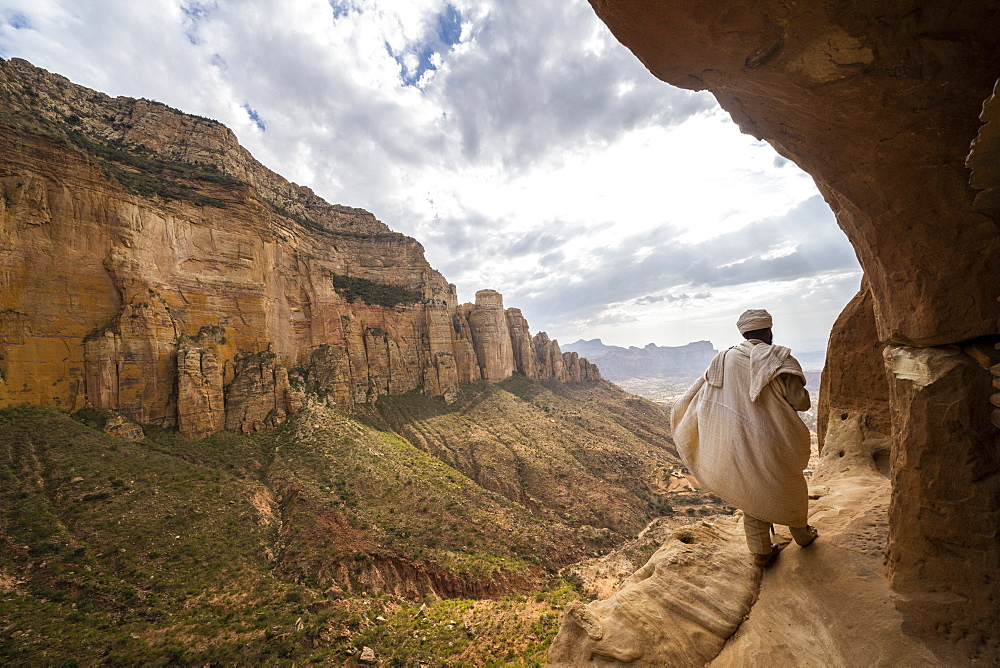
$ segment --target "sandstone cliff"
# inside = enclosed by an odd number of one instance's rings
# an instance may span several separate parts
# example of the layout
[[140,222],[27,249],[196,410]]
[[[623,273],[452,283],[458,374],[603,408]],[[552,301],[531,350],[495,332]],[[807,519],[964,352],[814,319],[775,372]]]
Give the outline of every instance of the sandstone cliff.
[[531,336],[518,310],[504,310],[501,295],[491,289],[477,293],[476,304],[457,305],[455,288],[427,264],[419,242],[390,230],[367,211],[325,203],[309,189],[287,181],[259,164],[224,126],[150,101],[107,97],[17,59],[0,62],[0,407],[26,402],[74,410],[89,404],[141,422],[177,427],[184,435],[202,437],[224,427],[246,433],[282,422],[311,393],[344,411],[383,395],[418,391],[451,399],[461,382],[482,379],[495,383],[519,371],[530,378],[569,381],[599,380],[597,368],[572,354],[562,355],[555,341]]

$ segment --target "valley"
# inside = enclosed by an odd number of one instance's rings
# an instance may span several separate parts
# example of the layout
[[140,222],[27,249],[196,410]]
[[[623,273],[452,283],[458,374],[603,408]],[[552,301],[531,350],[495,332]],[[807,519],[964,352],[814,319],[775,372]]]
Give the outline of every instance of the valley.
[[48,663],[180,663],[312,661],[350,664],[368,647],[381,659],[416,663],[542,662],[564,605],[598,593],[567,565],[611,552],[657,518],[694,521],[696,517],[670,505],[681,498],[701,516],[728,511],[707,495],[665,493],[663,473],[677,468],[662,410],[605,382],[582,384],[544,383],[516,377],[497,385],[481,382],[465,386],[455,403],[411,394],[388,398],[351,417],[314,401],[278,428],[251,435],[222,432],[197,441],[156,425],[143,425],[144,439],[132,443],[102,432],[107,414],[88,408],[71,415],[54,409],[23,406],[0,411],[0,531],[0,609],[6,621],[0,637],[0,654],[9,665],[26,656]]

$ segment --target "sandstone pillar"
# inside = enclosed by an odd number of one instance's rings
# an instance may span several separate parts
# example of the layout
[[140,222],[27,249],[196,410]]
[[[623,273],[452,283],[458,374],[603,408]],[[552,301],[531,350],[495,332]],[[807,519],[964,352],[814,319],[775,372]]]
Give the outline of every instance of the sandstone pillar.
[[108,329],[85,339],[84,344],[88,400],[96,407],[115,411],[137,422],[172,426],[176,425],[176,408],[175,397],[163,391],[163,387],[173,387],[176,370],[175,354],[178,331],[166,305],[158,296],[150,294],[141,296],[137,294],[126,304]]
[[583,376],[583,380],[588,381],[598,381],[602,379],[598,366],[590,362],[584,358],[580,358],[580,362],[582,367]]
[[464,304],[458,307],[453,319],[455,364],[459,382],[469,382],[481,379],[482,374],[473,342],[473,335],[470,323],[471,314],[475,306],[471,304]]
[[826,363],[821,377],[820,394],[817,410],[817,430],[820,452],[825,449],[829,429],[839,429],[839,423],[849,422],[858,427],[862,439],[888,439],[890,431],[889,389],[882,352],[885,345],[879,341],[873,308],[873,302],[868,285],[864,282],[860,291],[845,308],[833,325],[827,348]]
[[178,405],[177,409],[178,429],[180,433],[191,438],[203,438],[225,427],[225,412],[222,367],[216,355],[210,350],[183,343],[178,349],[177,358]]
[[305,364],[302,382],[310,393],[314,393],[322,400],[342,411],[348,412],[354,405],[354,395],[349,357],[342,345],[322,344],[309,351],[308,359]]
[[581,382],[583,379],[583,373],[578,353],[574,352],[564,352],[562,355],[568,382]]
[[549,338],[546,332],[539,332],[532,340],[532,344],[535,351],[538,368],[538,379],[543,380],[554,380],[565,383],[567,376],[565,362],[557,341]]
[[246,434],[253,433],[282,423],[302,402],[290,385],[287,372],[274,353],[269,350],[261,353],[242,353],[235,359],[235,375],[225,395],[225,406],[226,410],[225,425],[227,429]]
[[367,327],[365,331],[363,340],[366,359],[369,394],[369,401],[380,395],[388,394],[391,376],[391,352],[390,345],[392,341],[383,329],[375,327]]
[[498,382],[512,375],[515,369],[514,353],[501,294],[493,290],[481,290],[476,293],[476,303],[469,316],[472,339],[483,380]]
[[433,395],[442,395],[448,399],[453,398],[459,384],[459,376],[456,360],[453,321],[454,306],[449,309],[445,304],[428,306],[425,312],[425,324],[428,346],[428,362],[424,370],[424,387]]
[[512,344],[516,370],[522,373],[529,378],[537,378],[537,364],[534,353],[528,324],[519,308],[507,308],[506,315]]

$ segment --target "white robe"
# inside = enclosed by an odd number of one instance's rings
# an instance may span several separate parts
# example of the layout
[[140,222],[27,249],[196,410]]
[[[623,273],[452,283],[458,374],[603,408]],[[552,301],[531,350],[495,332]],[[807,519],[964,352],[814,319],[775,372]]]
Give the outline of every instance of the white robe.
[[800,528],[807,524],[808,492],[803,472],[810,457],[810,433],[796,411],[785,399],[786,389],[780,374],[793,374],[805,380],[801,367],[786,347],[746,341],[717,355],[706,372],[673,406],[671,419],[675,444],[684,463],[704,487],[747,514],[767,522]]

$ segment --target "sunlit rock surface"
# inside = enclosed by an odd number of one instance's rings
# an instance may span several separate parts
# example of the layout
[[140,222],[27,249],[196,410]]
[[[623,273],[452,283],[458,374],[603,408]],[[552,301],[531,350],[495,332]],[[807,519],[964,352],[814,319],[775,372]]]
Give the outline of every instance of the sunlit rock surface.
[[74,410],[90,404],[142,423],[176,426],[186,436],[201,437],[223,428],[248,433],[279,424],[300,406],[307,392],[344,411],[388,394],[416,391],[453,401],[461,382],[484,379],[495,383],[519,372],[530,378],[561,381],[599,380],[599,371],[584,360],[564,356],[547,336],[532,338],[521,313],[505,312],[499,292],[479,291],[476,304],[458,306],[455,288],[427,264],[419,242],[390,230],[367,211],[330,204],[265,168],[238,144],[231,130],[212,120],[187,115],[159,103],[102,95],[17,59],[0,62],[0,407],[27,402]]
[[561,629],[548,654],[551,665],[564,666],[620,664],[670,666],[702,665],[715,657],[749,611],[757,591],[761,571],[753,566],[741,546],[742,527],[737,518],[728,518],[716,523],[704,522],[676,529],[644,567],[640,569],[609,599],[588,604],[575,603],[568,606],[563,616]]

